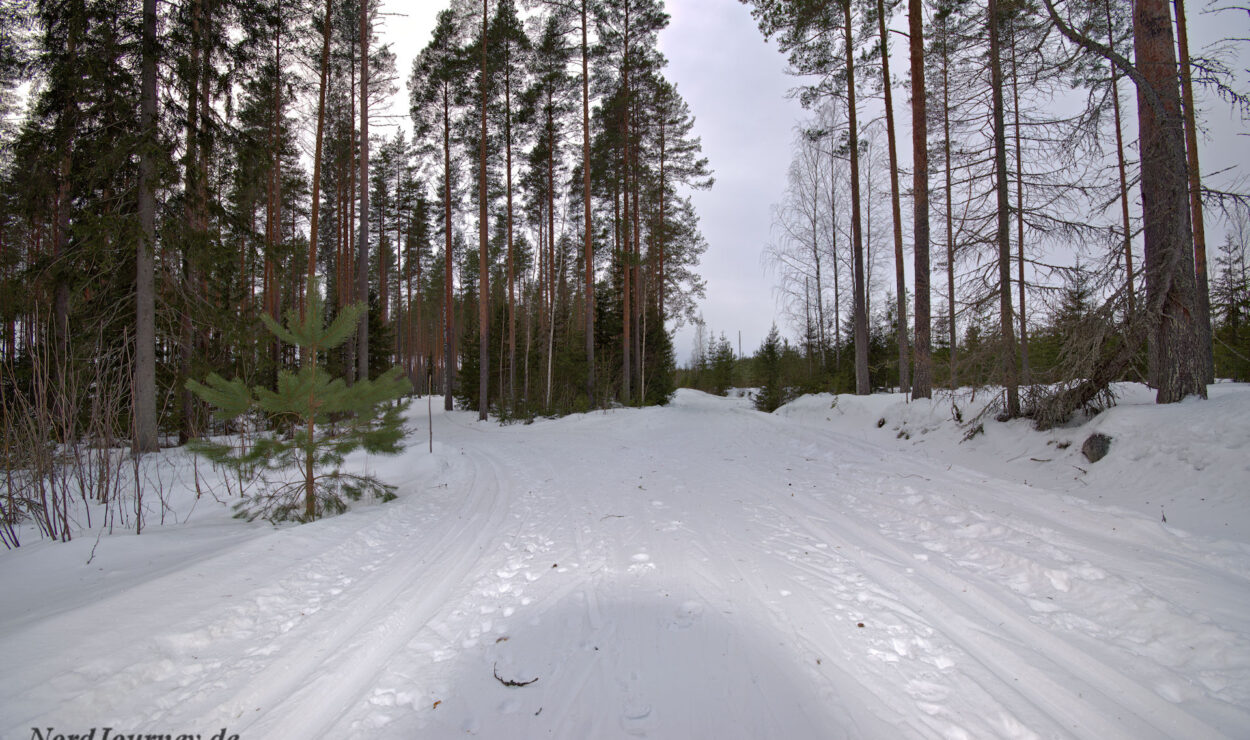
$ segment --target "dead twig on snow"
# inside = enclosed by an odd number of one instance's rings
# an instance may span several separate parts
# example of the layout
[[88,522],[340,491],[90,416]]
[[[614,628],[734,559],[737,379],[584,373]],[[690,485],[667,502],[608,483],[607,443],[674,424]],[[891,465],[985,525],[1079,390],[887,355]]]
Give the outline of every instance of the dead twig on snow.
[[538,676],[528,681],[518,681],[505,679],[500,676],[497,670],[497,664],[493,664],[493,675],[501,684],[507,687],[521,687],[529,685],[538,681]]

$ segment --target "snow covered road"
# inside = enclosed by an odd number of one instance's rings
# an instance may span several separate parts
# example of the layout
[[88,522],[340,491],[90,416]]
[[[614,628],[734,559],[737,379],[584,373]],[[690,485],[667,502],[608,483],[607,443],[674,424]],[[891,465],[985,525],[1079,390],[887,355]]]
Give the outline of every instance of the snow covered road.
[[[424,416],[414,414],[414,447],[402,456],[368,463],[386,480],[402,483],[400,500],[309,525],[222,539],[211,554],[153,566],[113,591],[94,586],[67,598],[67,576],[48,568],[45,588],[30,584],[32,555],[0,558],[0,586],[25,598],[0,608],[0,738],[30,738],[36,726],[71,732],[106,726],[132,731],[212,733],[223,727],[245,739],[337,737],[654,738],[1194,738],[1245,737],[1250,725],[1250,550],[1245,544],[1178,535],[1157,520],[995,478],[928,457],[833,431],[816,419],[759,414],[738,401],[683,391],[669,408],[616,411],[503,427],[460,413],[435,416],[435,455],[424,452]],[[55,546],[88,550],[90,541]]]

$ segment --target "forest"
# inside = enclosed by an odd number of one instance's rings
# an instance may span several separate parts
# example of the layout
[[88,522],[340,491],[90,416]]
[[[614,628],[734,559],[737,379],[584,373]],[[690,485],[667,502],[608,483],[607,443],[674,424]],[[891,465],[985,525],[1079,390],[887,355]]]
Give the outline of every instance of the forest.
[[1250,721],[1250,200],[1246,189],[1250,6],[1236,0],[866,0],[0,0],[0,657],[0,736],[7,738],[719,738],[1094,738],[1101,740],[1246,737]]
[[[713,183],[687,106],[665,74],[655,40],[669,20],[660,3],[455,3],[439,14],[433,34],[408,71],[398,69],[388,46],[379,43],[380,3],[198,0],[168,4],[125,2],[4,2],[3,73],[5,119],[0,210],[0,259],[5,283],[1,366],[6,470],[44,466],[37,452],[74,440],[127,441],[140,453],[239,428],[210,413],[221,392],[265,387],[283,396],[282,372],[298,370],[340,379],[348,389],[383,376],[391,383],[506,419],[667,400],[673,389],[674,358],[667,324],[689,315],[703,287],[695,268],[705,246],[687,192]],[[370,118],[404,88],[412,134],[370,135]],[[288,394],[261,423],[289,431],[317,414]],[[289,332],[297,323],[315,334],[356,308],[349,336],[319,335],[312,345]]]
[[[1190,55],[1183,2],[880,1],[744,0],[764,36],[779,45],[810,117],[796,131],[788,187],[773,211],[774,237],[763,249],[796,344],[774,332],[749,361],[702,329],[690,367],[678,370],[672,331],[696,317],[704,285],[697,266],[707,247],[690,194],[714,185],[691,110],[666,72],[657,39],[670,21],[662,0],[453,0],[409,69],[401,69],[377,29],[394,20],[377,0],[63,0],[2,0],[0,10],[0,409],[8,487],[1,519],[10,524],[33,515],[51,536],[68,526],[42,486],[59,477],[103,501],[121,473],[114,448],[140,454],[240,430],[292,442],[254,448],[247,462],[208,441],[204,455],[241,465],[279,459],[304,466],[304,519],[335,507],[313,489],[360,489],[318,474],[349,450],[394,447],[401,397],[430,394],[503,421],[668,401],[678,383],[722,392],[731,385],[765,387],[768,407],[805,391],[868,392],[894,388],[924,399],[944,385],[1002,388],[1002,418],[1031,417],[1044,428],[1105,399],[1111,381],[1145,380],[1163,403],[1204,395],[1215,378],[1250,379],[1249,213],[1245,196],[1202,185],[1194,96],[1204,92],[1243,118],[1248,110],[1233,42],[1211,56]],[[404,98],[409,126],[381,125],[385,100]],[[1208,248],[1203,223],[1226,221],[1225,241]],[[899,141],[895,119],[907,119],[911,142]],[[1244,7],[1213,8],[1243,18]]]
[[[1197,142],[1209,137],[1201,100],[1210,116],[1229,111],[1243,130],[1246,113],[1244,46],[1232,31],[1190,53],[1184,2],[1130,5],[1121,3],[937,2],[794,3],[745,0],[764,34],[779,43],[809,117],[797,122],[785,192],[773,207],[773,231],[762,258],[773,277],[785,327],[795,331],[796,343],[772,334],[752,357],[737,360],[730,339],[700,330],[694,356],[681,381],[714,392],[729,386],[776,386],[775,403],[812,391],[865,393],[895,388],[924,399],[937,387],[1003,388],[1002,415],[1033,417],[1041,427],[1063,422],[1076,408],[1105,405],[1110,380],[1133,380],[1158,388],[1161,403],[1200,394],[1214,378],[1250,380],[1250,351],[1245,328],[1250,212],[1239,173],[1232,192],[1203,185],[1201,172],[1226,169],[1202,165]],[[1203,10],[1229,21],[1245,21],[1246,9],[1214,3]],[[1208,245],[1203,224],[1223,226],[1223,238]],[[909,97],[910,117],[896,112],[899,89]],[[890,71],[909,66],[906,85]],[[900,143],[900,118],[912,140]]]

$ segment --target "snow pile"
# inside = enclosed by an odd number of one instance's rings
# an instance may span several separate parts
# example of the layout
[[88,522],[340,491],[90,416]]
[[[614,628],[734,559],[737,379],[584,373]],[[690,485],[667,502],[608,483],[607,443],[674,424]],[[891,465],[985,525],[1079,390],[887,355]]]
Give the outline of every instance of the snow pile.
[[[1120,389],[1126,402],[1080,425],[1039,435],[1023,423],[980,419],[984,432],[962,441],[986,397],[955,399],[964,422],[953,421],[950,396],[911,404],[896,396],[802,398],[771,415],[754,411],[745,393],[729,400],[681,390],[669,408],[611,410],[502,428],[464,412],[434,413],[434,452],[426,449],[425,403],[412,409],[410,448],[400,457],[350,460],[400,487],[398,500],[307,525],[276,528],[229,519],[228,505],[202,498],[190,520],[141,535],[81,536],[70,544],[36,543],[0,555],[0,738],[32,738],[33,727],[63,733],[237,734],[241,738],[967,738],[1210,738],[1243,736],[1250,723],[1250,512],[1245,493],[1250,387],[1221,384],[1208,402],[1155,407],[1133,386]],[[166,497],[182,522],[195,498],[190,460],[176,452],[160,456],[174,470]],[[1113,437],[1109,456],[1086,462],[1079,446],[1094,430]]]
[[[1095,504],[1138,512],[1166,523],[1176,534],[1192,533],[1250,544],[1250,385],[1223,382],[1209,387],[1209,401],[1190,399],[1178,404],[1156,406],[1153,391],[1141,384],[1125,383],[1113,387],[1118,404],[1090,418],[1079,418],[1065,427],[1037,433],[1028,420],[995,421],[994,393],[937,391],[933,399],[909,401],[900,394],[881,394],[865,397],[823,394],[801,397],[775,413],[806,424],[822,424],[827,428],[901,450],[917,451],[939,460],[1028,485],[1069,494]],[[1081,453],[1084,441],[1097,432],[1112,439],[1108,456],[1093,464]]]

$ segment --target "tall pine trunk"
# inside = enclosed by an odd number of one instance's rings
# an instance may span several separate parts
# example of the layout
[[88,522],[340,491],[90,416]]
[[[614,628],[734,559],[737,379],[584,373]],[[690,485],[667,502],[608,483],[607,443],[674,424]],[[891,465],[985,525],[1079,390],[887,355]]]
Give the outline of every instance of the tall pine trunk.
[[140,145],[138,209],[141,231],[137,244],[136,267],[136,343],[133,393],[135,422],[132,449],[136,452],[151,452],[159,449],[156,410],[154,269],[155,227],[155,157],[157,112],[156,27],[156,0],[143,0],[141,119],[142,136]]
[[447,412],[453,410],[453,380],[455,360],[452,349],[454,332],[453,293],[453,255],[451,189],[452,168],[450,150],[450,92],[447,82],[442,85],[443,111],[444,198],[445,236],[444,334],[443,351],[443,361],[444,407]]
[[547,129],[548,138],[547,183],[547,215],[548,219],[547,232],[547,257],[546,261],[547,273],[548,303],[547,307],[546,390],[545,395],[547,408],[551,408],[551,401],[554,365],[554,344],[557,294],[556,285],[556,240],[554,224],[554,209],[556,184],[555,180],[554,155],[556,142],[554,121],[551,116],[553,106],[549,97],[547,108],[548,112]]
[[861,204],[859,174],[859,146],[857,127],[852,16],[850,0],[842,0],[844,14],[845,63],[847,76],[848,116],[848,136],[851,177],[853,259],[854,301],[854,330],[856,395],[868,395],[871,391],[868,358],[869,343],[863,241],[861,226]]
[[1204,220],[1201,193],[1201,185],[1195,104],[1193,94],[1184,0],[1174,0],[1179,53],[1180,75],[1186,139],[1189,196],[1197,293],[1197,322],[1205,383],[1214,382],[1212,334]]
[[[510,408],[515,409],[517,401],[516,384],[516,315],[514,259],[512,155],[511,76],[511,59],[506,57],[504,66],[505,72],[505,133],[506,197],[508,311],[508,395]],[[510,45],[505,45],[505,54],[510,54]]]
[[1198,316],[1199,310],[1190,227],[1188,168],[1170,14],[1166,0],[1138,0],[1134,5],[1134,45],[1137,67],[1145,85],[1138,85],[1138,115],[1142,157],[1141,168],[1147,295],[1153,325],[1151,350],[1155,361],[1158,403],[1176,402],[1191,394],[1206,397],[1204,350]]
[[624,146],[622,159],[623,197],[623,237],[620,252],[620,259],[622,274],[622,318],[623,322],[622,337],[622,380],[621,401],[625,406],[631,403],[631,381],[632,377],[631,362],[631,324],[632,314],[631,299],[632,295],[630,266],[631,258],[632,224],[631,220],[629,151],[627,113],[623,112],[621,126]]
[[912,93],[913,177],[914,224],[913,235],[915,302],[915,363],[912,390],[913,398],[930,398],[932,394],[932,364],[930,350],[930,269],[929,251],[930,231],[929,221],[927,119],[924,65],[923,13],[921,0],[908,0]]
[[486,144],[487,128],[487,31],[488,17],[487,0],[482,1],[482,30],[481,45],[479,181],[479,294],[478,298],[479,340],[479,420],[486,420],[488,416],[489,368],[489,333],[490,325],[489,304],[488,233]]
[[[323,25],[323,42],[321,58],[318,109],[314,152],[308,258],[306,274],[306,291],[316,290],[316,248],[319,228],[320,170],[324,133],[325,107],[331,32],[332,0],[327,0]],[[316,518],[316,505],[314,469],[314,454],[308,453],[305,457],[305,519],[310,522]],[[315,369],[317,360],[316,351],[308,351],[302,358],[308,367]],[[309,413],[306,432],[311,440],[315,432],[315,414]],[[300,317],[303,322],[310,299],[301,302]],[[310,388],[309,399],[310,409],[315,407],[314,393]]]
[[368,0],[360,2],[359,37],[361,71],[360,76],[360,160],[359,177],[360,199],[360,219],[356,258],[355,292],[357,301],[366,307],[359,321],[357,332],[357,375],[362,380],[369,380],[369,354],[368,311],[369,295],[369,190],[370,186],[369,169],[370,144],[369,139],[369,55],[370,39],[369,6]]
[[[1113,62],[1110,66],[1111,76],[1111,88],[1116,144],[1117,163],[1119,180],[1119,197],[1121,205],[1127,310],[1127,317],[1131,318],[1135,312],[1135,295],[1130,212],[1121,114],[1120,101],[1118,94],[1118,68]],[[1104,8],[1107,25],[1109,48],[1114,48],[1114,30],[1112,21],[1110,0],[1104,0]]]
[[595,406],[595,382],[594,335],[595,313],[594,259],[591,218],[590,151],[590,127],[588,81],[587,0],[582,0],[580,9],[581,21],[582,110],[583,136],[583,173],[584,239],[585,297],[584,305],[586,333],[585,338],[587,373],[586,389],[590,408]]
[[882,68],[889,162],[897,302],[897,335],[900,389],[905,394],[910,386],[907,308],[903,242],[898,175],[898,162],[892,98],[892,82],[889,70],[888,35],[886,25],[884,0],[877,0],[877,10],[882,59]]
[[955,254],[953,216],[953,181],[951,147],[950,104],[949,96],[950,66],[948,16],[942,15],[941,45],[942,97],[945,207],[947,300],[948,304],[949,386],[952,390],[958,387],[957,338],[955,287]]
[[[833,271],[834,315],[833,327],[834,331],[833,341],[835,373],[840,370],[841,346],[842,330],[840,320],[840,270],[838,254],[838,227],[836,193],[836,151],[831,137],[830,148],[830,221],[831,229],[830,234]],[[830,125],[834,124],[831,118]]]
[[816,322],[816,342],[819,364],[822,370],[825,366],[825,344],[824,327],[822,270],[819,237],[819,187],[820,181],[818,159],[814,159],[812,170],[812,199],[809,215],[809,226],[811,233],[811,253],[815,284]]
[[624,208],[625,233],[621,253],[621,264],[623,279],[622,382],[621,402],[625,405],[631,404],[631,383],[632,377],[631,360],[632,338],[632,293],[631,276],[632,248],[631,243],[632,231],[630,201],[631,185],[631,167],[630,92],[630,66],[629,7],[628,2],[625,6],[624,39],[622,61],[622,76],[623,102],[621,114],[621,124],[623,148]]
[[[643,392],[642,313],[643,292],[641,264],[642,260],[640,215],[641,211],[640,198],[640,177],[638,159],[638,146],[633,146],[631,152],[634,161],[633,187],[634,207],[632,212],[633,220],[633,259],[631,264],[633,295],[632,305],[634,313],[632,324],[633,328],[634,360],[637,383],[635,383],[637,404],[642,405],[644,401]],[[631,122],[631,130],[636,130],[635,126]]]
[[[184,245],[182,260],[183,301],[189,304],[196,293],[195,276],[192,257],[188,252],[198,248],[198,238],[203,235],[197,205],[199,191],[198,182],[201,164],[197,162],[198,147],[197,142],[198,121],[201,68],[204,64],[201,57],[201,25],[203,13],[203,0],[194,0],[192,11],[188,97],[186,112],[184,167],[184,217],[188,240]],[[191,390],[185,387],[185,381],[190,378],[194,338],[190,305],[185,305],[180,317],[179,357],[180,393],[179,399],[180,417],[179,442],[184,443],[194,436],[192,416],[194,399]]]
[[[347,176],[334,179],[345,180],[345,186],[340,186],[335,203],[341,203],[339,221],[342,225],[342,252],[336,254],[336,268],[340,276],[340,307],[351,305],[356,299],[355,258],[358,235],[357,210],[358,196],[357,183],[359,172],[358,120],[357,115],[358,98],[357,55],[355,49],[359,37],[358,33],[352,36],[349,66],[350,100],[348,144],[349,155],[346,164]],[[343,343],[346,370],[345,381],[350,387],[358,376],[359,333],[354,338]]]
[[1006,416],[1013,418],[1020,415],[1016,342],[1011,297],[1011,275],[1010,212],[1006,155],[1006,142],[1000,34],[1000,17],[997,0],[989,0],[988,13],[992,97],[995,170],[995,187],[997,198],[997,231],[1000,322],[1001,340],[1004,347],[1000,355],[1003,366],[1001,379],[1006,391]]
[[[282,86],[281,41],[282,32],[281,19],[281,2],[278,6],[279,17],[274,29],[274,45],[275,77],[270,138],[270,151],[272,158],[268,182],[268,197],[266,217],[265,246],[262,309],[274,319],[278,320],[278,289],[274,263],[281,232],[281,152]],[[280,350],[279,339],[273,334],[268,343],[274,380],[275,385]]]
[[1019,302],[1019,340],[1021,364],[1021,380],[1026,385],[1031,384],[1028,342],[1026,304],[1025,255],[1024,241],[1025,225],[1024,217],[1023,154],[1021,140],[1021,130],[1019,102],[1016,37],[1016,22],[1014,18],[1011,22],[1011,33],[1010,44],[1013,108],[1014,145],[1015,149],[1016,207],[1015,211],[1017,230],[1017,239]]

